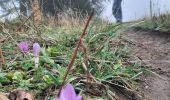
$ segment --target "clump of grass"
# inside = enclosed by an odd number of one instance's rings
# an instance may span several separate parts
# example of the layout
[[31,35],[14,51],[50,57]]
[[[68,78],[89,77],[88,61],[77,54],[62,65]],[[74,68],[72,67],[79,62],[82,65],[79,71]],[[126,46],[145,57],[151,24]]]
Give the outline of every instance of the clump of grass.
[[152,16],[152,18],[145,18],[143,23],[142,23],[138,25],[137,26],[137,27],[141,27],[146,29],[150,29],[164,31],[169,31],[170,27],[169,28],[170,24],[170,17],[169,13],[165,13],[167,14],[161,14],[158,16],[154,15],[156,16]]
[[156,4],[151,0],[150,1],[150,17],[146,17],[145,16],[144,21],[146,21],[138,26],[146,29],[158,30],[163,31],[169,31],[169,30],[170,26],[169,28],[170,22],[169,23],[170,19],[170,15],[169,12],[163,13],[161,13],[159,8],[158,4]]

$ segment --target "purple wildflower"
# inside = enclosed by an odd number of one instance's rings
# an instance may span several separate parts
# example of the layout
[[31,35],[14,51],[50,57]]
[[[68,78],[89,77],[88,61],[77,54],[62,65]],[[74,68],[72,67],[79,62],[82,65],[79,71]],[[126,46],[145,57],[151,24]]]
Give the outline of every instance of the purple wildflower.
[[29,47],[27,42],[20,42],[18,46],[19,46],[20,50],[24,53],[27,53],[29,51]]
[[38,57],[40,52],[40,45],[38,43],[34,43],[33,46],[33,52],[35,57]]
[[67,84],[65,88],[61,90],[61,92],[59,98],[54,98],[54,100],[82,100],[82,97],[81,96],[77,96],[73,87],[71,84]]

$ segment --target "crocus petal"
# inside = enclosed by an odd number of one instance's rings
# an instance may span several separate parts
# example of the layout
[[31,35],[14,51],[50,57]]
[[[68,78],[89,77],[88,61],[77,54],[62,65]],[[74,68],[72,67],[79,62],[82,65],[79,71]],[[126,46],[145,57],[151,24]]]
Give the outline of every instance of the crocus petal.
[[66,90],[62,89],[59,97],[59,100],[67,100],[67,94],[66,96],[65,91]]
[[34,43],[33,46],[33,50],[34,56],[37,56],[35,57],[39,56],[40,49],[40,45],[38,43]]
[[71,84],[67,84],[65,88],[63,89],[62,90],[60,95],[59,100],[76,100],[76,94],[74,89],[72,85]]
[[71,84],[67,84],[67,87],[66,85],[65,91],[64,91],[68,98],[72,98],[69,100],[76,100],[76,94],[74,88]]
[[18,46],[19,46],[20,50],[24,53],[27,53],[29,51],[29,47],[27,42],[20,42]]
[[55,100],[82,100],[82,97],[80,96],[76,96],[76,93],[73,86],[71,84],[67,84],[65,88],[62,89],[60,94],[59,99],[57,98],[53,99]]
[[59,100],[57,97],[52,100]]

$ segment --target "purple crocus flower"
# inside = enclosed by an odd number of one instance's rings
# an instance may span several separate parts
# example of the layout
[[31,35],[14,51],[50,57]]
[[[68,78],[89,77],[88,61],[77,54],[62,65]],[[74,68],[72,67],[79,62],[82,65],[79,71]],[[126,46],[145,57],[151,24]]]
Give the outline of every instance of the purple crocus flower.
[[81,96],[77,96],[75,91],[72,85],[71,84],[67,84],[65,88],[61,90],[61,92],[59,98],[55,98],[52,100],[82,100],[82,97]]
[[29,51],[29,47],[27,42],[20,42],[18,46],[19,46],[20,50],[24,53],[27,53]]
[[35,64],[35,68],[38,68],[39,62],[39,57],[40,49],[41,49],[39,44],[38,43],[34,43],[33,46],[33,53],[35,57],[35,61],[34,59]]
[[33,46],[33,53],[35,57],[38,57],[40,52],[40,45],[38,43],[34,43]]

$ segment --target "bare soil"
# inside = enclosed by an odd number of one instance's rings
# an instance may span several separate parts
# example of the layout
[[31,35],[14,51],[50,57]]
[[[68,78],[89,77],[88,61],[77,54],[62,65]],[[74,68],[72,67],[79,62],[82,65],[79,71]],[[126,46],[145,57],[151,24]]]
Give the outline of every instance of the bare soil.
[[149,30],[144,29],[140,28],[133,28],[123,33],[122,37],[123,36],[128,39],[129,43],[129,45],[133,50],[131,60],[135,61],[138,60],[142,61],[142,65],[147,66],[148,66],[151,71],[151,73],[147,75],[143,75],[140,79],[141,84],[140,87],[140,92],[141,90],[143,94],[142,97],[146,100],[170,100],[170,32],[165,32]]

